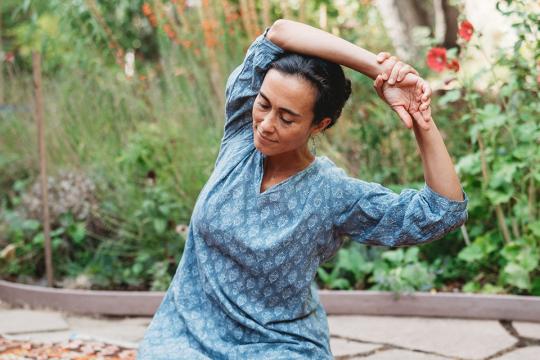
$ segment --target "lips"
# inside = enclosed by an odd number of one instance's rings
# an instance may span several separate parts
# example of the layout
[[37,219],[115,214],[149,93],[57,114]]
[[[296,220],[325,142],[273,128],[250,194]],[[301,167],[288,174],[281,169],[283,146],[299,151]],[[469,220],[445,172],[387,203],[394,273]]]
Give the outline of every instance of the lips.
[[267,142],[274,143],[277,141],[274,141],[270,139],[269,139],[264,136],[257,130],[257,132],[258,136]]

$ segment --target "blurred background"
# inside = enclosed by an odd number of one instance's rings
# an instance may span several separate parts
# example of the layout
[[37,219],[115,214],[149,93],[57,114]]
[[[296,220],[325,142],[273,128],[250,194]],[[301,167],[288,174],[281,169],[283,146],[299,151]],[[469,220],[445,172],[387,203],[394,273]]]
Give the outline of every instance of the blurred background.
[[[329,31],[375,53],[388,50],[414,66],[434,87],[433,114],[458,170],[464,188],[470,199],[468,224],[438,241],[418,247],[390,248],[363,246],[349,241],[333,259],[319,268],[317,282],[320,288],[407,291],[451,291],[540,295],[540,222],[539,218],[540,156],[540,4],[536,1],[380,0],[376,1],[276,0],[47,0],[2,0],[0,10],[0,278],[30,284],[45,284],[44,236],[41,211],[40,164],[34,95],[32,53],[40,53],[53,265],[56,286],[68,288],[134,290],[166,290],[180,261],[193,204],[212,170],[223,130],[225,81],[236,65],[240,64],[249,44],[279,17],[301,21]],[[424,182],[421,162],[413,136],[373,92],[371,79],[347,69],[346,74],[353,82],[353,93],[337,126],[328,132],[318,148],[318,155],[327,155],[352,176],[380,183],[398,192],[405,188],[420,188]]]

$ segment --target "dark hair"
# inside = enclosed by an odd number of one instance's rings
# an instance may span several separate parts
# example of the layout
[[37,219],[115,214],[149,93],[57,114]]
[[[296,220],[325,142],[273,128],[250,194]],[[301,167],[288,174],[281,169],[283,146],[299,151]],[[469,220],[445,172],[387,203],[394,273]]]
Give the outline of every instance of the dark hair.
[[307,56],[294,53],[286,53],[270,64],[269,70],[274,69],[286,74],[299,76],[309,81],[317,89],[317,95],[315,99],[313,125],[320,123],[326,117],[330,117],[332,121],[327,127],[328,129],[335,124],[340,115],[345,104],[351,93],[351,81],[345,77],[343,70],[340,65],[315,57]]

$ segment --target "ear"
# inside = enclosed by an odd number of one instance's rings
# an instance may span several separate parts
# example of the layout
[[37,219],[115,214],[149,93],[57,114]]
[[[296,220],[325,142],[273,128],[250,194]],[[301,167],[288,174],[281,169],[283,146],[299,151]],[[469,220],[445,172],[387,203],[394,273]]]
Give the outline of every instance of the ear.
[[317,125],[313,126],[312,130],[311,135],[316,135],[321,132],[325,130],[331,123],[332,121],[330,117],[326,117],[320,121]]

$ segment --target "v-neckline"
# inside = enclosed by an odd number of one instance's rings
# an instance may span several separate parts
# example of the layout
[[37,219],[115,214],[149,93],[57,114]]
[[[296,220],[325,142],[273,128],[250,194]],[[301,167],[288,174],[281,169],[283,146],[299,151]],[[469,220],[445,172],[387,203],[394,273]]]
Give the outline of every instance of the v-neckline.
[[314,159],[308,166],[283,180],[278,183],[268,187],[265,191],[261,192],[261,187],[264,176],[264,162],[265,156],[261,152],[257,151],[258,155],[258,178],[256,182],[256,192],[258,196],[263,196],[278,187],[284,184],[289,182],[300,175],[305,173],[309,170],[315,166],[319,159],[316,155]]

